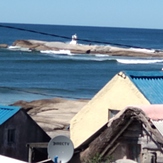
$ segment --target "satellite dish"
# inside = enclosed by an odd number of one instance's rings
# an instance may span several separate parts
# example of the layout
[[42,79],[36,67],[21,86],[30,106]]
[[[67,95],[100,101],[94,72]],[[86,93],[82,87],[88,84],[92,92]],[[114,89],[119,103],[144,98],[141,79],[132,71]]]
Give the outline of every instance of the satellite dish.
[[48,154],[51,159],[56,163],[65,163],[69,161],[72,157],[74,152],[74,147],[72,142],[68,137],[64,136],[60,135],[62,136],[59,136],[55,137],[49,141],[48,146]]
[[118,159],[120,160],[116,160],[115,163],[138,163],[134,161],[129,159]]

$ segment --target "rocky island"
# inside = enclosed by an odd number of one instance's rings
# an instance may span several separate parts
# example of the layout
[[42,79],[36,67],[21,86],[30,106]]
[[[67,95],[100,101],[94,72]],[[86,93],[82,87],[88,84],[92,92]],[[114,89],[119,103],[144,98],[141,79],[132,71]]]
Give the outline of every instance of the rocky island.
[[[41,41],[37,40],[16,40],[13,44],[12,46],[14,47],[23,48],[33,51],[53,51],[68,50],[72,53],[79,54],[103,54],[111,56],[119,56],[138,57],[163,57],[163,51],[149,49],[133,48],[126,48],[113,46],[107,45],[95,45],[77,44],[77,43],[75,44],[60,42]],[[4,45],[3,43],[0,47],[6,47],[5,43]]]

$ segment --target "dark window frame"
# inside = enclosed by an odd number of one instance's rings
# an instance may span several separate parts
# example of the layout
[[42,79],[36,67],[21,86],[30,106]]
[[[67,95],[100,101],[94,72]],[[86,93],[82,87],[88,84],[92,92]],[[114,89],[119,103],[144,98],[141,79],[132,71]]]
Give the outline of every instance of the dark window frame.
[[107,115],[109,115],[108,120],[114,117],[119,111],[120,110],[108,109],[109,114]]
[[12,144],[15,143],[15,129],[8,129],[7,134],[7,140],[8,144]]

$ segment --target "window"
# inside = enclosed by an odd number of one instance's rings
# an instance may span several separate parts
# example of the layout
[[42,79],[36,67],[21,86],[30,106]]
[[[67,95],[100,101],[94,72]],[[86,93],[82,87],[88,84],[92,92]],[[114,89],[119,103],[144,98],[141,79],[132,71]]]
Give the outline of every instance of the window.
[[14,143],[15,143],[15,129],[8,129],[8,135],[7,140],[9,144]]
[[117,110],[109,109],[109,118],[108,116],[109,119],[115,116],[119,111],[120,110]]

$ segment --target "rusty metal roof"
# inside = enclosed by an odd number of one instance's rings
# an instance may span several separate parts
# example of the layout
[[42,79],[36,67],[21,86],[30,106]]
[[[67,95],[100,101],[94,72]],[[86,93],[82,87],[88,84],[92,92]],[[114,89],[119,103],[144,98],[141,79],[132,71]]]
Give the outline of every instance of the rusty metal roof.
[[15,106],[6,106],[0,105],[0,125],[1,125],[14,115],[20,110],[20,108]]
[[162,135],[163,137],[163,103],[162,105],[160,104],[154,104],[152,105],[139,105],[135,106],[141,109],[142,110],[143,110],[147,117],[149,117],[151,121],[153,124]]
[[146,98],[151,104],[163,104],[163,71],[127,71],[123,73],[126,74],[135,85]]

